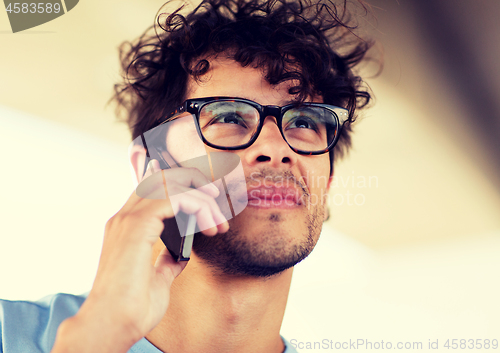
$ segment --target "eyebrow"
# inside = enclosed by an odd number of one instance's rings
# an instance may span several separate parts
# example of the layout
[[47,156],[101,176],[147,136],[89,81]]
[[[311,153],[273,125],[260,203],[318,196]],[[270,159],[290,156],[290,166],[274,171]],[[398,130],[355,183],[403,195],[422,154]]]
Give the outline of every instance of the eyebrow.
[[[296,104],[300,103],[296,100],[288,100],[284,102],[283,103],[283,104],[278,105],[282,107],[291,104]],[[236,98],[240,98],[250,100],[256,103],[260,104],[257,99],[256,99],[253,97],[234,97]],[[261,105],[263,105],[262,103]]]

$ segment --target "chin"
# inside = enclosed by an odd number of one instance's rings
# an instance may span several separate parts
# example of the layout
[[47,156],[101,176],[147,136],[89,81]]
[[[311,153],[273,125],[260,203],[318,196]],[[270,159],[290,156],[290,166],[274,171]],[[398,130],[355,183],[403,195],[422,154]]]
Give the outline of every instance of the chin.
[[[323,216],[320,211],[308,215],[298,224],[292,220],[287,220],[280,218],[285,216],[280,212],[271,212],[266,216],[267,221],[260,216],[259,221],[249,222],[245,210],[241,215],[229,221],[230,231],[212,237],[197,233],[194,238],[193,249],[194,254],[213,269],[215,273],[223,275],[258,277],[262,278],[274,276],[294,266],[308,256],[312,251],[318,240],[321,229]],[[257,227],[249,227],[248,224],[257,224],[261,225]]]

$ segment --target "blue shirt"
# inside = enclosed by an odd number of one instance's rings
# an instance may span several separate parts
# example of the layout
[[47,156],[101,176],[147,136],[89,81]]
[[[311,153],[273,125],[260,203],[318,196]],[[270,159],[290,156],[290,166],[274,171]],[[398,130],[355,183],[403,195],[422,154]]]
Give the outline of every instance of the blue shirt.
[[[54,343],[58,326],[67,318],[76,314],[86,297],[86,295],[78,296],[62,293],[48,296],[36,302],[0,300],[0,353],[28,353],[50,352]],[[147,340],[143,338],[130,349],[127,353],[163,353]],[[285,350],[283,353],[296,353],[296,351],[284,338]]]

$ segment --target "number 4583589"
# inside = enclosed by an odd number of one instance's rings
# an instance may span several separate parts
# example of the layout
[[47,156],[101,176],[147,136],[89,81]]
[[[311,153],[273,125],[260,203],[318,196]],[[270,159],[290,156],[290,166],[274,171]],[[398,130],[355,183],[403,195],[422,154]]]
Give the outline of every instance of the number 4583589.
[[475,339],[477,340],[471,339],[449,339],[445,341],[444,347],[448,349],[498,349],[498,339]]
[[5,10],[9,13],[25,13],[23,14],[32,13],[58,13],[62,10],[60,4],[56,3],[55,4],[49,3],[14,3],[14,4],[10,3]]

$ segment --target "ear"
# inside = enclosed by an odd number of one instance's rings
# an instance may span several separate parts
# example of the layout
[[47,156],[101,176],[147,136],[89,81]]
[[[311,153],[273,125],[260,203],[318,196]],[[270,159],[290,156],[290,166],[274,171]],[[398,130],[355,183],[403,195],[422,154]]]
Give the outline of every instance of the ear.
[[330,188],[333,178],[333,172],[329,177],[327,184],[327,193],[329,192]]
[[130,160],[137,183],[141,181],[144,174],[144,165],[146,158],[146,151],[144,147],[140,145],[132,144],[129,150],[129,156]]

